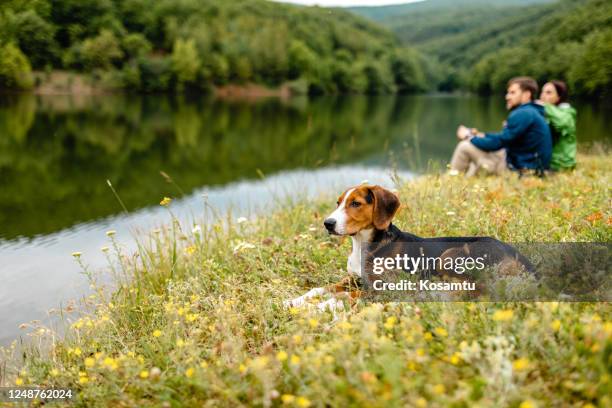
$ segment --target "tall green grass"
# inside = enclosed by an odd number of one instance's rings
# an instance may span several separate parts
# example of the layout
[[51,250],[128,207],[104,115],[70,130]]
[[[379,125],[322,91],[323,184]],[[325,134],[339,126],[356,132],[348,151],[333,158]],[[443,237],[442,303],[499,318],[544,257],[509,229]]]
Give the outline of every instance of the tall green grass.
[[[123,253],[110,233],[109,244],[116,284],[112,292],[94,283],[95,293],[76,311],[63,311],[70,326],[63,337],[45,327],[33,327],[31,345],[16,353],[14,347],[3,350],[4,383],[75,388],[78,406],[365,406],[468,407],[609,406],[612,345],[612,322],[610,304],[526,303],[422,303],[362,304],[337,315],[282,308],[282,301],[344,277],[351,240],[329,237],[321,226],[324,216],[334,207],[335,195],[311,201],[301,200],[255,220],[224,219],[201,229],[177,222],[140,238],[136,254]],[[403,205],[395,222],[401,229],[425,236],[488,234],[509,242],[610,241],[612,218],[610,187],[612,173],[607,156],[582,156],[577,170],[542,179],[515,176],[465,179],[459,176],[431,175],[398,186]]]

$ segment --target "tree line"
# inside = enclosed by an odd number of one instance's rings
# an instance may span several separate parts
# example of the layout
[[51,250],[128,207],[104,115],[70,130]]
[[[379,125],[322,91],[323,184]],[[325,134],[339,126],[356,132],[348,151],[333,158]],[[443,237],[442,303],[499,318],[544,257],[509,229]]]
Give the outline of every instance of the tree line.
[[363,18],[343,10],[293,6],[260,0],[7,0],[0,7],[0,88],[28,88],[34,85],[31,71],[47,72],[65,70],[85,73],[107,88],[124,88],[146,92],[192,89],[203,90],[227,84],[256,83],[274,87],[287,83],[295,93],[378,93],[423,91],[427,88],[424,59],[411,48],[401,47],[392,33]]

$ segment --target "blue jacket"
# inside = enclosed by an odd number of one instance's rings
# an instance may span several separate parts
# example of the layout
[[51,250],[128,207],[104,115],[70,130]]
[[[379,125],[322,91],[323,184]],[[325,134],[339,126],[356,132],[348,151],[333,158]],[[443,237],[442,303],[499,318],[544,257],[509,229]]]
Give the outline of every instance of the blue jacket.
[[485,151],[495,151],[505,147],[509,167],[517,169],[549,169],[552,152],[552,139],[549,127],[545,119],[543,106],[531,102],[519,106],[513,109],[508,117],[506,125],[500,133],[486,133],[484,137],[475,137],[470,140],[475,146]]

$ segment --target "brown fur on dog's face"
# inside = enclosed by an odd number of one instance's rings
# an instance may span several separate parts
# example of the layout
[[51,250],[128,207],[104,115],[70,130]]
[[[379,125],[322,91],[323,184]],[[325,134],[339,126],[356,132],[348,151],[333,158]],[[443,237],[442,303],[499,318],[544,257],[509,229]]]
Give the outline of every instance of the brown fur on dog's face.
[[340,235],[353,235],[362,230],[374,228],[380,230],[384,230],[388,228],[392,220],[400,205],[399,199],[394,193],[379,186],[361,185],[361,186],[350,188],[343,193],[338,199],[338,206],[334,212],[323,222],[329,233]]

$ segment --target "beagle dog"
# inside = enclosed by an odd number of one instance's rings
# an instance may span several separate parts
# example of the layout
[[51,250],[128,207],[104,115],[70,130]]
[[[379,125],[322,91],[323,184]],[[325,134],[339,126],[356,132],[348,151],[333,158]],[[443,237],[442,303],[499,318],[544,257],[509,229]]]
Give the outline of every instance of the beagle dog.
[[[310,299],[328,294],[333,294],[331,299],[318,303],[317,307],[321,310],[333,310],[344,307],[343,298],[352,303],[361,296],[364,276],[362,269],[362,250],[365,246],[374,244],[383,249],[384,256],[392,256],[399,251],[406,251],[406,246],[401,244],[409,243],[408,247],[420,252],[407,254],[416,257],[426,255],[443,259],[473,254],[485,247],[491,256],[487,259],[487,266],[507,262],[512,262],[528,271],[533,273],[533,265],[513,247],[492,237],[446,237],[424,238],[402,231],[391,223],[400,206],[400,200],[396,194],[378,185],[360,185],[346,190],[337,200],[337,207],[324,221],[324,225],[329,235],[350,236],[352,240],[352,250],[347,262],[347,270],[349,275],[337,284],[312,289],[302,296],[284,302],[285,306],[298,307],[305,305]],[[432,271],[439,275],[441,271]]]

